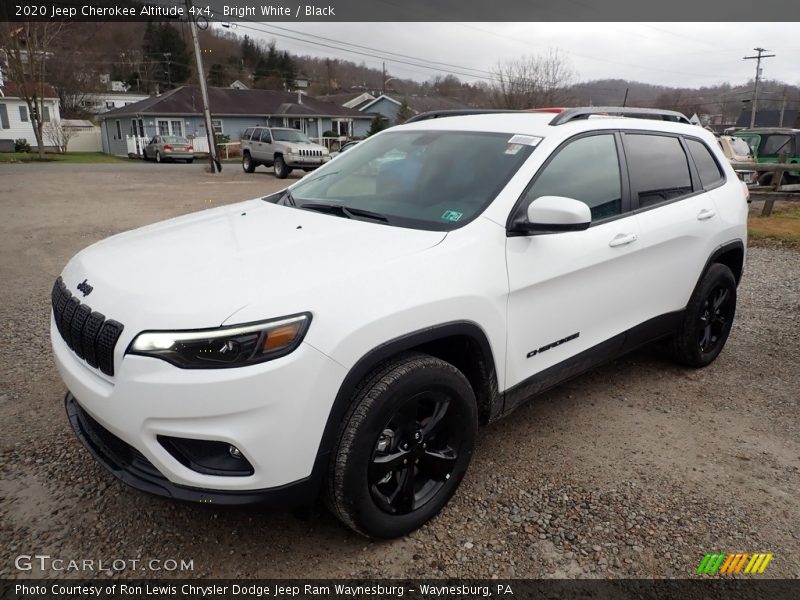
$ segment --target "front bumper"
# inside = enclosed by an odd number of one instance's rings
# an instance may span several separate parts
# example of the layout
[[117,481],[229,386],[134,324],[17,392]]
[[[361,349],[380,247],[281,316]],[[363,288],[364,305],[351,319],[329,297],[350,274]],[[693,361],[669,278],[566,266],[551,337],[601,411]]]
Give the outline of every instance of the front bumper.
[[330,156],[325,156],[316,158],[287,154],[284,158],[287,165],[292,168],[318,168],[330,161]]
[[[91,419],[76,431],[96,457],[117,476],[135,487],[163,495],[201,501],[213,491],[225,495],[255,494],[259,496],[273,489],[302,483],[316,472],[320,444],[334,398],[345,376],[343,367],[307,344],[302,344],[290,355],[260,364],[235,369],[184,370],[156,358],[126,355],[116,362],[114,377],[106,377],[80,359],[63,341],[51,319],[51,341],[56,365],[74,403]],[[252,473],[247,475],[209,474],[180,461],[162,442],[165,437],[230,444],[238,448],[252,467]],[[86,443],[91,421],[130,449],[122,451],[114,444]],[[71,412],[73,427],[80,424]]]
[[65,397],[65,406],[70,424],[79,439],[99,463],[121,481],[138,490],[155,495],[184,501],[208,504],[233,505],[266,504],[277,506],[297,506],[307,503],[315,497],[318,483],[310,477],[284,486],[259,490],[227,491],[191,487],[174,484],[167,479],[139,452],[104,428],[81,408],[75,397],[69,391]]

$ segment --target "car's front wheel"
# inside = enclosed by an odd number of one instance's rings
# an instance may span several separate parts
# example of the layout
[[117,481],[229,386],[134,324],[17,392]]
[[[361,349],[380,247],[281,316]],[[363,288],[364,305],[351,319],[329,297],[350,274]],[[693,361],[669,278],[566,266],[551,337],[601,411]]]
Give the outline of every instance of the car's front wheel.
[[282,156],[276,156],[274,160],[273,166],[274,174],[277,178],[284,179],[288,176],[291,170],[286,164]]
[[692,367],[705,367],[715,360],[722,350],[730,333],[735,313],[737,294],[736,280],[730,268],[722,264],[714,263],[709,268],[695,289],[689,301],[681,323],[672,341],[673,357],[681,364]]
[[332,457],[327,485],[327,502],[336,516],[355,531],[372,538],[393,538],[413,531],[435,516],[449,500],[461,481],[471,460],[477,431],[477,412],[475,395],[465,376],[451,364],[434,357],[422,354],[405,354],[383,364],[367,376],[358,387]]

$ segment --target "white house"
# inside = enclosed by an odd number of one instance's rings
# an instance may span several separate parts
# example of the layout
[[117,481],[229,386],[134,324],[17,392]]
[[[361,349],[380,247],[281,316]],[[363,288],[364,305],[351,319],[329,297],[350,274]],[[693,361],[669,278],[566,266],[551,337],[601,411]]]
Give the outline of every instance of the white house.
[[[13,151],[14,141],[20,138],[25,138],[32,147],[36,147],[36,139],[27,105],[24,99],[20,97],[18,87],[6,80],[0,88],[0,151]],[[43,119],[45,124],[50,121],[60,121],[59,100],[55,91],[49,84],[45,84],[45,93],[43,111]],[[44,144],[48,148],[52,146],[45,137]]]
[[120,91],[102,91],[104,92],[88,93],[83,96],[80,101],[80,106],[88,112],[95,114],[101,114],[114,109],[123,107],[149,98],[149,94]]

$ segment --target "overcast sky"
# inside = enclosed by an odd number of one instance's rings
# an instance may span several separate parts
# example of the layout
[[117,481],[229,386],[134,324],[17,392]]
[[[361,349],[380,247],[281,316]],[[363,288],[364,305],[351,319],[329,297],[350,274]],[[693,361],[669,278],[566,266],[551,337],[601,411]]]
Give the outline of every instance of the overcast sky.
[[[553,49],[559,49],[569,61],[579,81],[609,78],[621,78],[655,84],[696,87],[724,82],[744,84],[755,75],[755,61],[744,61],[743,56],[755,54],[752,48],[762,46],[778,56],[762,61],[763,77],[800,85],[800,37],[797,23],[425,23],[239,23],[234,32],[267,40],[275,39],[279,48],[298,54],[343,58],[380,69],[382,59],[344,51],[348,49],[369,54],[400,54],[407,58],[385,59],[389,76],[422,80],[450,71],[463,80],[487,78],[491,69],[499,61]],[[399,61],[418,62],[424,58],[430,68],[404,64]],[[345,46],[345,42],[363,47]]]

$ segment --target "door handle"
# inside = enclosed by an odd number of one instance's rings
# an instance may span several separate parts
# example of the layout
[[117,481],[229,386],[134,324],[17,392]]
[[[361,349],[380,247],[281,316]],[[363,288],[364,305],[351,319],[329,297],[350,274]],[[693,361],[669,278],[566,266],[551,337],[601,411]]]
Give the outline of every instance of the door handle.
[[617,234],[609,243],[609,247],[616,247],[626,245],[635,242],[639,237],[635,234]]
[[711,209],[703,209],[697,214],[697,219],[701,221],[707,220],[713,218],[716,214],[715,210]]

